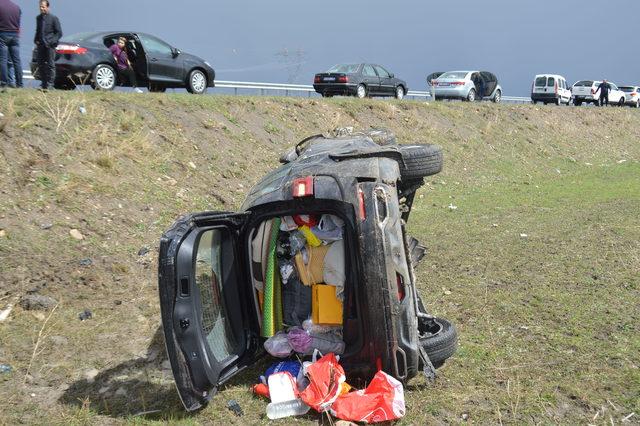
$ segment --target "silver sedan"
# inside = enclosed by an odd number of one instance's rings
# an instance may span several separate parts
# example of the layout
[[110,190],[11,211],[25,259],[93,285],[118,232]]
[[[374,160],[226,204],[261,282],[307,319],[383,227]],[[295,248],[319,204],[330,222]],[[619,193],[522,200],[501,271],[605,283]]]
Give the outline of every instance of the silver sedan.
[[489,72],[483,71],[452,71],[443,73],[438,76],[432,75],[427,78],[428,84],[433,85],[433,92],[436,100],[447,99],[460,99],[464,101],[472,101],[486,99],[496,102],[500,102],[502,95],[502,90],[495,75]]

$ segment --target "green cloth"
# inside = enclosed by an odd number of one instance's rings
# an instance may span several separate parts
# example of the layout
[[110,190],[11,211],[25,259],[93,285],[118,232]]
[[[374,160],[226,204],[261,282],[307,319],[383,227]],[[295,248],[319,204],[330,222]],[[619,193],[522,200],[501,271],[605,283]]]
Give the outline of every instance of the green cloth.
[[[276,275],[280,276],[276,266],[277,259],[276,256],[277,241],[281,220],[280,218],[274,218],[272,222],[270,238],[268,249],[267,267],[265,276],[264,289],[263,318],[261,336],[267,338],[273,336],[276,331],[277,312],[275,299],[277,294],[276,285],[280,281]],[[282,313],[280,308],[280,318],[282,318]]]

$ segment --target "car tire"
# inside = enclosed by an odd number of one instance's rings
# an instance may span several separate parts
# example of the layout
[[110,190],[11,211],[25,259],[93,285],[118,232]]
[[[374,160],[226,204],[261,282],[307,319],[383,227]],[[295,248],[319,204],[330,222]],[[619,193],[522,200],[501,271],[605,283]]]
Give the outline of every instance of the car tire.
[[640,108],[640,100],[637,100],[634,106],[636,107],[634,108]]
[[575,99],[574,98],[573,104],[574,102],[574,106],[580,106],[582,105],[582,101]]
[[330,98],[334,96],[331,94],[323,93],[322,96],[326,98]]
[[501,99],[502,99],[501,92],[499,89],[494,96],[492,100],[495,103],[500,103]]
[[471,89],[468,93],[466,97],[466,98],[462,99],[471,102],[475,101],[476,99],[476,93],[475,89]]
[[190,72],[187,83],[187,89],[189,93],[200,95],[205,93],[207,88],[207,78],[203,71],[196,69]]
[[114,68],[107,64],[99,64],[93,69],[91,76],[91,85],[94,90],[109,91],[113,90],[117,83],[117,76],[115,72]]
[[399,148],[403,160],[400,164],[400,176],[403,181],[413,180],[437,174],[443,169],[443,155],[441,146],[430,144],[421,144],[419,145],[400,145]]
[[431,362],[435,368],[441,367],[447,359],[451,357],[456,352],[458,339],[457,331],[454,325],[446,319],[440,318],[429,319],[418,317],[419,331],[419,340],[420,344],[425,350]]
[[560,106],[561,104],[561,100],[560,98],[556,98],[555,103],[555,105]]
[[360,84],[357,86],[356,93],[356,97],[361,99],[366,97],[367,96],[367,92],[366,87],[364,84]]
[[402,86],[397,86],[395,92],[395,98],[399,100],[402,100],[404,97],[406,93],[404,87]]
[[149,87],[149,92],[156,93],[163,93],[166,91],[166,87],[156,84],[150,84]]
[[624,106],[625,102],[625,98],[623,97],[621,97],[618,102],[618,106],[620,107]]

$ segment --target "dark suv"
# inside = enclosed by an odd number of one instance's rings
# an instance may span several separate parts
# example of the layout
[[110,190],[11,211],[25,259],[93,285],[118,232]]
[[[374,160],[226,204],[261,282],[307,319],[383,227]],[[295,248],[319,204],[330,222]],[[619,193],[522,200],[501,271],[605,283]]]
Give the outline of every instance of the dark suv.
[[159,283],[162,319],[167,350],[180,396],[187,410],[195,410],[207,403],[220,385],[265,354],[260,329],[260,309],[252,281],[255,264],[252,239],[264,221],[289,215],[332,215],[344,221],[344,252],[345,274],[342,332],[345,348],[341,361],[350,379],[370,380],[379,368],[405,382],[421,371],[434,378],[436,368],[455,352],[457,341],[455,328],[446,320],[435,318],[427,313],[417,292],[413,270],[426,251],[415,239],[406,235],[405,228],[416,191],[424,182],[423,178],[440,172],[442,165],[442,149],[434,145],[398,145],[389,131],[371,131],[362,133],[327,136],[318,135],[305,139],[281,158],[282,166],[265,176],[250,192],[240,212],[210,212],[190,214],[180,218],[162,237],[160,246]]

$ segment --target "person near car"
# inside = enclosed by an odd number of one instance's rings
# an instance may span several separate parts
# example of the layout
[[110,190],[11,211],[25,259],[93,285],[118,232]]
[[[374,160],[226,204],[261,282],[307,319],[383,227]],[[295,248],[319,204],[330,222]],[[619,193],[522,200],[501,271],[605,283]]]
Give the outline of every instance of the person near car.
[[599,98],[599,105],[601,106],[608,105],[609,103],[609,92],[611,89],[611,87],[605,78],[600,84],[596,90],[596,94],[599,90],[600,93]]
[[42,0],[39,4],[40,14],[36,19],[36,31],[34,41],[37,51],[37,59],[38,67],[41,79],[41,85],[42,89],[46,90],[54,85],[55,75],[55,61],[56,47],[62,35],[62,29],[58,18],[50,13],[50,4],[48,0]]
[[[21,11],[20,7],[10,0],[0,0],[0,86],[23,87],[23,81],[22,69],[20,57],[19,39],[21,16]],[[13,64],[14,75],[10,77],[9,68],[9,63]]]
[[118,69],[118,74],[121,78],[125,76],[136,93],[143,93],[137,86],[137,81],[135,73],[127,52],[126,45],[127,39],[124,37],[119,37],[118,41],[109,47],[109,49],[115,59]]

